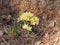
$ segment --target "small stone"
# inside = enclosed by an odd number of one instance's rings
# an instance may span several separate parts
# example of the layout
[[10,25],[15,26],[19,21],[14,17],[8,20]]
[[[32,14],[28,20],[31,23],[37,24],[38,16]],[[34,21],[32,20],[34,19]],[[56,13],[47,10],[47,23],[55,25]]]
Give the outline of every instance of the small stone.
[[3,33],[0,29],[0,36],[4,35],[3,34]]
[[41,41],[38,41],[34,44],[36,45],[40,45]]

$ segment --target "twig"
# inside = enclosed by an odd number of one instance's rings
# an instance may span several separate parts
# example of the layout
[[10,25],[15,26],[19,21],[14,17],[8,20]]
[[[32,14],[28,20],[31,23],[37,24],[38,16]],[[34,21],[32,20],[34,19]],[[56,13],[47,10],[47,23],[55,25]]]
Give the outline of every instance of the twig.
[[10,45],[3,37],[2,40],[7,44],[5,45]]

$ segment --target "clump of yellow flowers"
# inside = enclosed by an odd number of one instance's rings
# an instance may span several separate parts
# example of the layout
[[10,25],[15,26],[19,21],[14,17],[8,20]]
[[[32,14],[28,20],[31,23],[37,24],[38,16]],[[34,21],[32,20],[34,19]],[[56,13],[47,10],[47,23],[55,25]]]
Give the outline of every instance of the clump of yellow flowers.
[[37,16],[30,12],[24,12],[26,13],[22,13],[19,17],[18,19],[17,17],[17,22],[23,21],[24,23],[22,27],[24,28],[22,29],[25,29],[29,31],[31,31],[32,27],[31,25],[38,25],[39,23],[39,18]]

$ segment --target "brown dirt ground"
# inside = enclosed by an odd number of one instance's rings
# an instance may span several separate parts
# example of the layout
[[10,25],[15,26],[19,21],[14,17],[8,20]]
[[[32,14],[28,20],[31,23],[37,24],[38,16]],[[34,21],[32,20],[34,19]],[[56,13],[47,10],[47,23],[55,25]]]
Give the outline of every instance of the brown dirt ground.
[[[0,45],[60,45],[60,0],[0,0]],[[7,31],[8,28],[10,28],[10,24],[11,26],[12,22],[11,23],[12,19],[11,18],[17,17],[19,15],[24,12],[26,12],[27,11],[31,12],[37,15],[40,19],[40,21],[39,25],[34,29],[37,30],[36,35],[37,33],[37,37],[35,39],[29,38],[25,35],[27,35],[25,31],[21,31],[20,34],[20,36],[19,37],[15,37],[15,36],[11,38],[10,36],[9,38],[9,35]]]

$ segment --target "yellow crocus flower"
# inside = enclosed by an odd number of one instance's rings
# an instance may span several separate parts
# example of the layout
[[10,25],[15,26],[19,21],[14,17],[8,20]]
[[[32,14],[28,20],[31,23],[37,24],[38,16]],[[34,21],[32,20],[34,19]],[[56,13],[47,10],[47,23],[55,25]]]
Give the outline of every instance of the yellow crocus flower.
[[31,31],[32,27],[28,26],[27,29],[29,31]]
[[27,29],[28,25],[29,24],[24,24],[23,27],[23,29]]
[[38,25],[39,23],[39,18],[35,16],[30,19],[31,23],[31,25]]
[[31,31],[32,27],[31,28],[28,24],[24,24],[23,27],[23,29],[25,29],[29,31]]
[[20,17],[20,20],[29,20],[29,18],[33,16],[33,14],[29,12],[25,12],[27,13],[23,13]]

